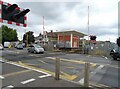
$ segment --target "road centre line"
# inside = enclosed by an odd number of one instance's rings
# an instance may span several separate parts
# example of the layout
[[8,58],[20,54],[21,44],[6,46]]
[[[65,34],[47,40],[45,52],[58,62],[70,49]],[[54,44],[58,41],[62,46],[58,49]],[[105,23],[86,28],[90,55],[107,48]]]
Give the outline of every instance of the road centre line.
[[5,77],[16,75],[28,72],[33,71],[31,70],[23,70],[21,71],[10,73],[3,75]]
[[43,76],[39,76],[39,78],[43,78],[51,76],[52,75],[41,75]]
[[35,79],[33,78],[31,79],[30,79],[20,82],[23,84],[27,84],[27,83],[35,81]]
[[41,60],[37,60],[40,62],[44,63],[45,64],[49,64]]

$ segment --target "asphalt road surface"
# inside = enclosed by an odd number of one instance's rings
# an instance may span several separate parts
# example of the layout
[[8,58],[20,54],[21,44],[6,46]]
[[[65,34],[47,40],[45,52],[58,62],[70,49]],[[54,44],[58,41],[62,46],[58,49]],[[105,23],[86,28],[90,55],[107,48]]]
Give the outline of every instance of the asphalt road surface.
[[[30,82],[35,81],[37,77],[37,81],[41,81],[43,80],[38,80],[39,76],[49,75],[46,77],[54,76],[55,72],[55,62],[56,58],[60,58],[61,60],[60,65],[61,73],[60,71],[61,77],[61,78],[66,79],[70,81],[73,81],[77,83],[83,84],[84,82],[84,66],[85,62],[89,62],[90,64],[90,69],[89,73],[90,81],[90,85],[93,85],[103,87],[114,87],[118,88],[119,87],[118,85],[119,79],[118,79],[120,67],[119,65],[119,61],[115,61],[110,58],[104,57],[97,57],[90,55],[76,54],[57,52],[46,52],[43,54],[38,54],[28,53],[26,49],[22,50],[12,49],[4,49],[1,54],[0,52],[2,59],[0,60],[6,61],[11,63],[4,63],[2,66],[2,73],[0,77],[1,79],[5,77],[6,77],[3,81],[2,83],[3,87],[12,87],[13,85],[16,86],[21,86],[25,83],[26,84]],[[21,68],[13,66],[16,65],[22,66]],[[39,73],[38,71],[43,71]],[[11,81],[8,81],[9,80]]]

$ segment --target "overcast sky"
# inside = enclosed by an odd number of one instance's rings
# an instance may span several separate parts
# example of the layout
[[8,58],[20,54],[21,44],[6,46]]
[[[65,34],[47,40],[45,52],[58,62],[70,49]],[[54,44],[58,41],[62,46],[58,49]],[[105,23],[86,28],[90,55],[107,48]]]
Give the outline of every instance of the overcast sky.
[[41,31],[42,34],[43,28],[43,15],[44,17],[45,30],[49,32],[50,30],[57,31],[75,30],[83,33],[88,34],[88,24],[87,26],[88,18],[88,5],[89,7],[89,13],[90,13],[89,17],[90,25],[89,24],[90,30],[90,35],[95,35],[97,36],[97,40],[106,41],[111,40],[109,41],[115,42],[117,37],[118,37],[118,1],[120,0],[64,0],[62,3],[62,0],[44,0],[44,2],[41,0],[2,0],[9,3],[15,3],[19,5],[19,7],[26,9],[28,8],[31,10],[27,15],[28,19],[27,24],[28,24],[26,28],[22,27],[19,27],[8,25],[9,27],[17,29],[18,34],[20,40],[25,32],[26,31],[33,31],[35,36],[38,36]]

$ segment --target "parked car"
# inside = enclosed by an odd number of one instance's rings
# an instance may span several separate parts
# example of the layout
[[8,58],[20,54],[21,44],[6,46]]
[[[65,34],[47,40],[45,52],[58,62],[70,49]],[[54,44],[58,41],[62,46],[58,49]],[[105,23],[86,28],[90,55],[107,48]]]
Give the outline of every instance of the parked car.
[[4,48],[10,48],[8,47],[12,44],[9,42],[4,42]]
[[16,49],[17,47],[19,43],[20,42],[16,42],[14,46]]
[[2,44],[0,44],[0,50],[3,50],[4,49]]
[[36,44],[31,44],[33,45],[29,45],[28,52],[35,53],[44,53],[44,47],[43,49],[40,45]]
[[23,49],[23,45],[21,44],[19,44],[15,47],[18,49]]
[[110,55],[114,60],[118,60],[116,59],[120,58],[120,47],[113,49],[110,51]]

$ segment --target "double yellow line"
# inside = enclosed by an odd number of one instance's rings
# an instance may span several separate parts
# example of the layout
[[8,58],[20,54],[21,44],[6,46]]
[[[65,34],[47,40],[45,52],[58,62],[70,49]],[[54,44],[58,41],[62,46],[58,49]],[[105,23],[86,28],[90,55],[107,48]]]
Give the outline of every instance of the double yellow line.
[[[48,74],[51,74],[52,76],[55,76],[55,73],[41,68],[37,68],[37,67],[32,66],[25,63],[23,63],[20,61],[19,62],[16,62],[16,64],[21,65],[22,66],[28,67],[32,69],[39,70],[48,73]],[[73,80],[78,77],[76,75],[70,75],[61,71],[61,75],[59,76],[64,79]],[[14,62],[15,63],[15,62]]]

